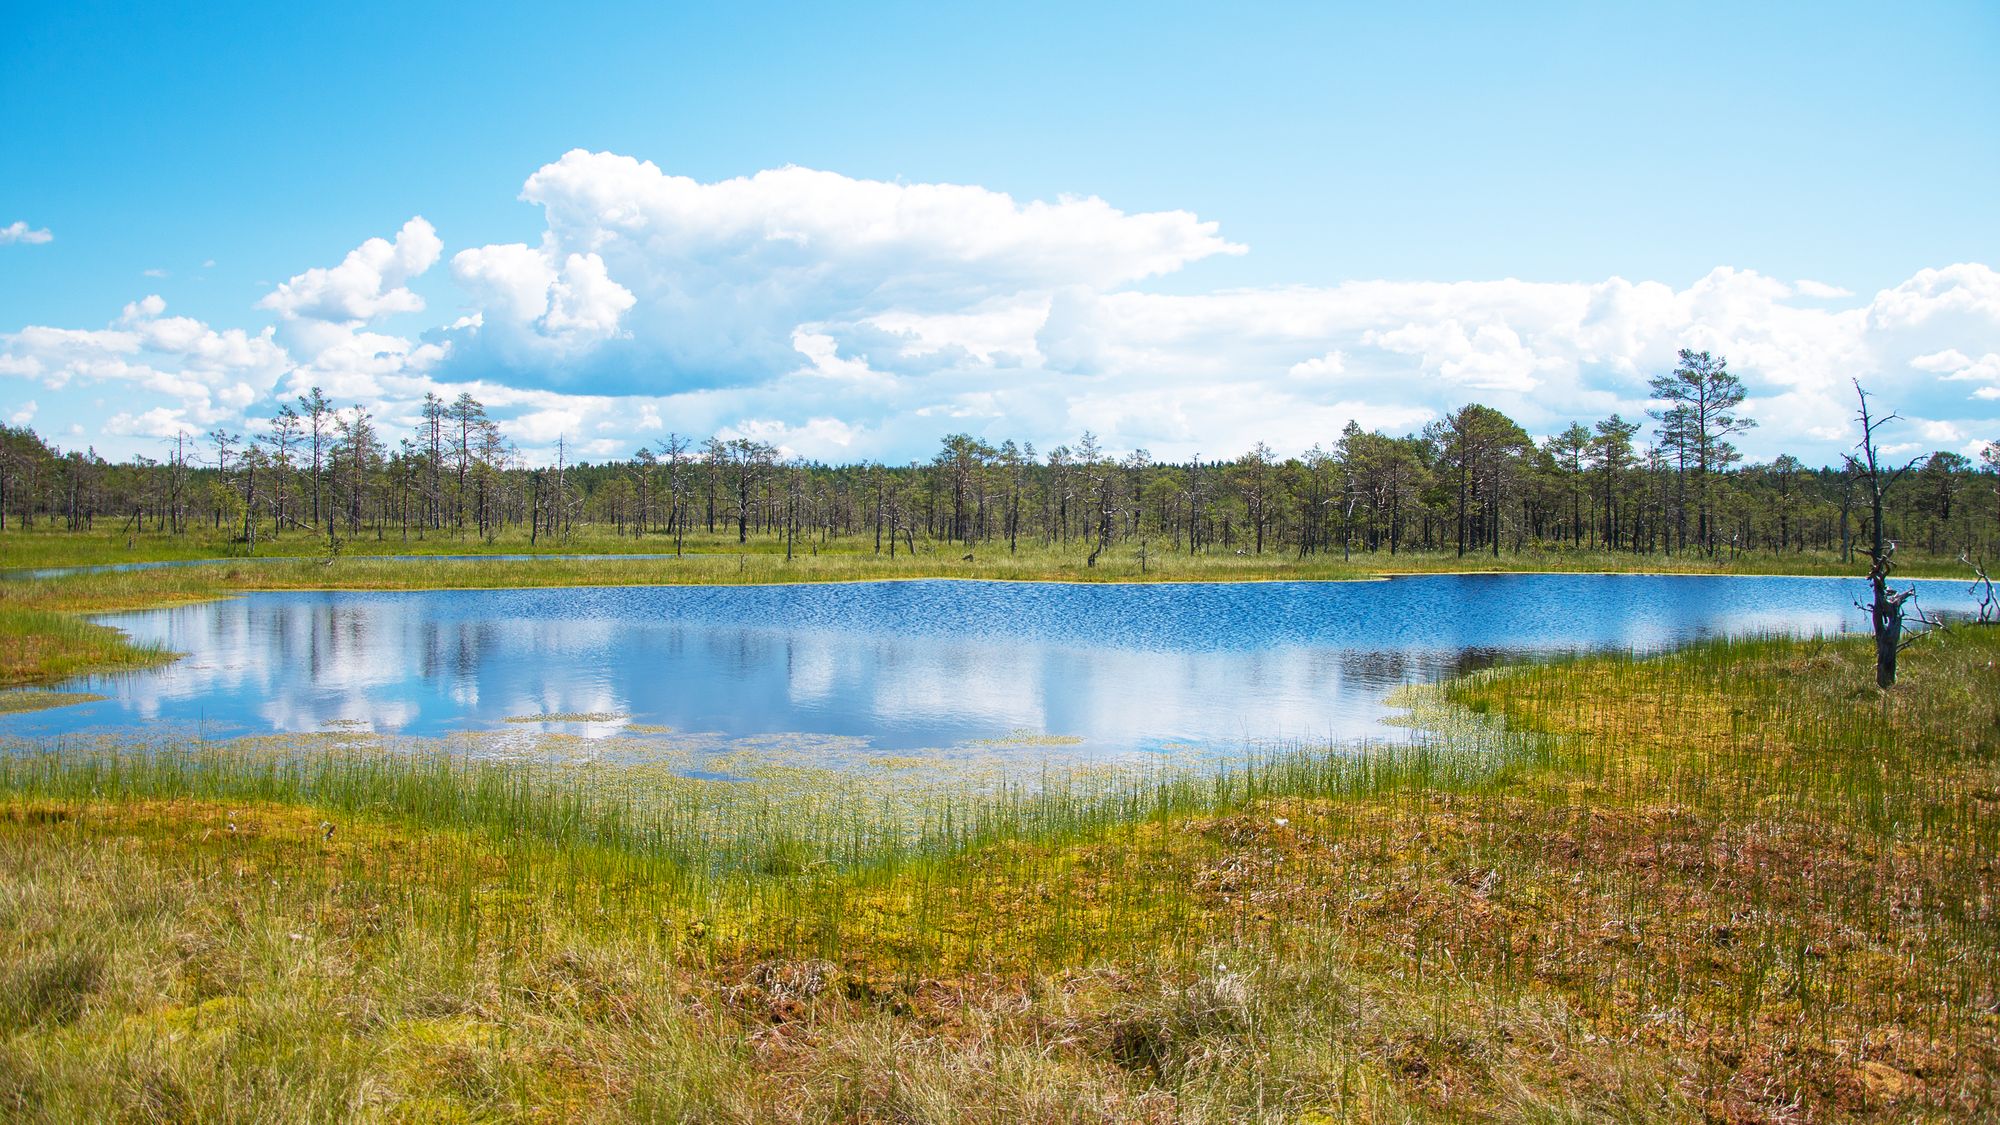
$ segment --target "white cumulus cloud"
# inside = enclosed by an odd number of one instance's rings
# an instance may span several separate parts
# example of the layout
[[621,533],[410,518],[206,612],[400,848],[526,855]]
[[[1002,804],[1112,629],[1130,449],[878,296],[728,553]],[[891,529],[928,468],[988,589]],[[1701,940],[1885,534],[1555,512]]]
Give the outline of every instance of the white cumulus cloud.
[[45,228],[31,228],[25,220],[16,220],[0,228],[0,245],[20,243],[25,244],[44,244],[53,240],[52,232]]
[[443,245],[431,224],[420,216],[408,220],[391,239],[369,237],[333,267],[313,267],[280,284],[258,304],[279,314],[278,336],[294,362],[283,383],[287,394],[299,394],[316,385],[336,399],[371,400],[379,406],[401,397],[419,397],[429,385],[425,374],[442,359],[446,347],[379,331],[378,322],[397,314],[423,311],[425,303],[406,283],[430,270],[442,256]]
[[[0,374],[31,380],[57,393],[78,386],[112,384],[170,400],[163,408],[185,430],[230,421],[267,392],[288,361],[268,327],[255,335],[239,328],[216,329],[194,318],[165,316],[166,302],[155,294],[127,304],[117,319],[102,329],[86,330],[31,326],[0,336]],[[159,433],[157,424],[143,430],[128,427],[132,412],[122,412],[105,425],[110,433]]]
[[431,224],[419,216],[409,220],[391,240],[370,237],[334,267],[310,269],[282,283],[258,304],[288,319],[308,319],[335,322],[363,322],[394,313],[419,312],[425,307],[422,298],[407,288],[405,283],[425,272],[438,261],[443,245]]
[[1829,300],[1847,298],[1854,296],[1851,290],[1807,278],[1794,282],[1794,288],[1800,295],[1816,299]]
[[1167,273],[1206,256],[1243,251],[1187,211],[1128,214],[1095,197],[1024,202],[978,186],[871,181],[793,166],[710,184],[667,174],[656,165],[620,155],[575,150],[531,175],[521,198],[542,207],[547,227],[538,245],[501,244],[460,251],[453,272],[471,293],[482,324],[464,332],[455,361],[469,367],[512,366],[518,378],[581,382],[619,390],[654,391],[756,380],[793,362],[793,333],[804,324],[860,325],[874,317],[964,313],[986,301],[1080,285],[1101,289]]
[[491,342],[511,363],[532,368],[620,334],[620,317],[637,302],[632,292],[610,279],[604,259],[595,253],[563,253],[546,245],[538,250],[522,244],[500,244],[460,251],[452,260],[453,274],[482,309],[464,324],[483,342]]

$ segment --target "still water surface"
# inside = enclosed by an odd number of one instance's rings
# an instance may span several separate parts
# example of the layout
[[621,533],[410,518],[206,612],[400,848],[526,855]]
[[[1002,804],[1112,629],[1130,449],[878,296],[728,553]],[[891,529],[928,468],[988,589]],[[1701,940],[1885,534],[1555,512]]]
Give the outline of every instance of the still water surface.
[[[637,723],[737,740],[775,734],[851,736],[878,750],[954,747],[1027,733],[1081,739],[1077,752],[1092,755],[1389,735],[1387,695],[1397,687],[1509,656],[1592,649],[1654,650],[1715,634],[1842,632],[1866,628],[1853,604],[1866,587],[1852,579],[1564,575],[1411,576],[1383,582],[1099,585],[932,581],[745,587],[641,587],[527,590],[258,593],[220,602],[98,618],[188,657],[160,670],[79,680],[67,687],[106,693],[108,701],[0,718],[0,735],[38,737],[84,732],[198,733],[206,737],[351,728],[421,736],[469,730],[523,730],[507,718],[554,713],[614,713],[620,720],[535,724],[525,729],[609,736]],[[1921,604],[1937,612],[1971,607],[1964,583],[1922,582]]]

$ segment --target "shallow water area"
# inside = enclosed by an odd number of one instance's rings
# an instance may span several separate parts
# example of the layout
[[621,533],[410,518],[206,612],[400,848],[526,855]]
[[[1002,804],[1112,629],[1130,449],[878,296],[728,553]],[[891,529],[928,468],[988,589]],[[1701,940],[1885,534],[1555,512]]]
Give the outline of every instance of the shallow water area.
[[[534,744],[584,759],[658,752],[688,776],[739,777],[744,758],[843,768],[896,758],[1091,762],[1188,758],[1307,743],[1414,737],[1384,721],[1400,712],[1387,698],[1402,684],[1427,682],[1502,659],[1583,650],[1653,651],[1714,635],[1835,633],[1865,628],[1859,579],[1542,574],[1417,576],[1384,581],[1083,585],[934,580],[810,585],[258,592],[230,600],[96,618],[187,656],[165,667],[61,684],[105,699],[0,717],[0,738],[221,738],[340,733],[472,739],[509,753]],[[1934,613],[1970,610],[1964,582],[1919,581],[1921,604]]]

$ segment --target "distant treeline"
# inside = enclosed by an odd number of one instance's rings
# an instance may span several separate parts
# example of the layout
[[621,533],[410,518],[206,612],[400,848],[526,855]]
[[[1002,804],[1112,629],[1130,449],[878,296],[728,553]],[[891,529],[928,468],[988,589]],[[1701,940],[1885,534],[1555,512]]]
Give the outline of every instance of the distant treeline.
[[[1404,437],[1348,428],[1298,457],[1278,458],[1263,443],[1228,461],[1159,462],[1142,450],[1113,458],[1089,435],[1049,450],[952,433],[928,462],[836,465],[783,459],[773,446],[753,440],[670,436],[620,462],[570,463],[564,442],[552,467],[530,468],[476,399],[427,397],[415,432],[387,437],[364,409],[336,409],[318,390],[278,409],[262,433],[177,439],[162,458],[110,463],[88,451],[60,451],[29,429],[0,426],[0,530],[45,525],[184,533],[198,523],[253,543],[263,535],[312,534],[323,538],[473,536],[491,540],[508,529],[563,540],[587,525],[631,536],[780,536],[792,548],[839,539],[884,552],[1060,545],[1098,555],[1114,545],[1157,552],[1457,551],[1460,555],[1559,545],[1634,552],[1851,551],[1868,533],[1865,498],[1842,467],[1809,467],[1793,456],[1745,465],[1730,439],[1753,424],[1735,413],[1745,390],[1720,357],[1683,351],[1677,370],[1652,381],[1659,407],[1643,422],[1614,416],[1536,441],[1501,411],[1471,403]],[[1950,451],[1919,458],[1894,491],[1886,524],[1907,550],[1992,557],[2000,546],[2000,443],[1989,443],[1978,463]]]

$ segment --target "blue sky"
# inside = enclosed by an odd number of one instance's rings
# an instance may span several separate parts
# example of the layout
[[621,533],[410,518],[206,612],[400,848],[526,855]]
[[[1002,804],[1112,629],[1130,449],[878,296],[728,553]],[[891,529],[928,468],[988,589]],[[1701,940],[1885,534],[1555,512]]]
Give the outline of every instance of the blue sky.
[[[1968,5],[1457,6],[791,5],[331,9],[13,5],[0,56],[0,240],[0,290],[0,416],[117,453],[152,449],[171,428],[247,427],[303,378],[335,385],[385,419],[402,418],[419,388],[473,386],[515,418],[529,458],[559,434],[610,456],[672,429],[758,433],[811,456],[908,458],[952,428],[1053,443],[1091,426],[1117,446],[1214,455],[1259,438],[1288,451],[1335,436],[1341,415],[1398,430],[1467,398],[1496,402],[1544,433],[1577,414],[1643,410],[1644,378],[1680,340],[1730,351],[1765,407],[1753,450],[1831,454],[1844,443],[1840,391],[1852,373],[1906,395],[1922,441],[1955,449],[2000,437],[2000,206],[2000,7]],[[396,276],[344,276],[382,300],[271,304],[273,290],[419,217],[438,247],[413,233]],[[929,223],[856,244],[841,224],[875,184],[978,189]],[[715,204],[738,226],[735,238],[647,240],[619,218],[714,223]],[[833,177],[683,197],[673,178],[711,187],[794,165]],[[522,184],[575,149],[603,155],[530,204]],[[1105,205],[1040,222],[1028,211],[1072,196]],[[913,197],[877,199],[893,224]],[[544,261],[481,251],[520,244]]]

